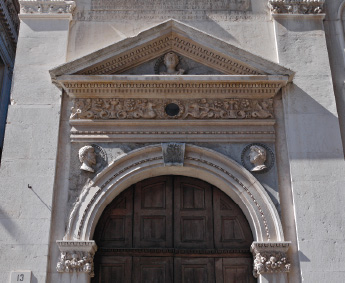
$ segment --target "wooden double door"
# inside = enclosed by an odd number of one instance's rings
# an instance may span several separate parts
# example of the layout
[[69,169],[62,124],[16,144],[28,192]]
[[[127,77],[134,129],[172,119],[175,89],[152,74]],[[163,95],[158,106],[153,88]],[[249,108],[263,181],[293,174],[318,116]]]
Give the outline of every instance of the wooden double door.
[[193,178],[178,176],[160,176],[142,181],[127,189],[109,204],[103,213],[96,228],[94,237],[99,249],[95,256],[95,276],[92,282],[113,283],[143,282],[148,283],[186,283],[233,282],[240,283],[255,282],[252,272],[252,258],[249,249],[253,239],[249,225],[241,210],[228,196],[218,189],[203,181]]

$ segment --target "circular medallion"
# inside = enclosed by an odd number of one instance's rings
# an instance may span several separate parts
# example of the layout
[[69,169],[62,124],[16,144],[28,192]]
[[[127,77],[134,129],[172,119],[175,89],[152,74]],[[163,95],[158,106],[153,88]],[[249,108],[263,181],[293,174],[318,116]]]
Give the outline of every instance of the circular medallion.
[[176,104],[174,103],[170,103],[165,106],[165,113],[169,116],[173,117],[178,115],[180,111],[180,107]]
[[94,168],[95,173],[97,173],[99,172],[108,165],[107,159],[107,155],[104,149],[100,146],[96,144],[91,144],[92,148],[93,147],[96,154],[96,160],[97,162]]
[[253,143],[248,145],[242,150],[241,157],[241,162],[244,167],[249,171],[256,174],[260,174],[268,172],[272,168],[274,164],[274,154],[272,150],[267,146],[263,144],[259,143]]

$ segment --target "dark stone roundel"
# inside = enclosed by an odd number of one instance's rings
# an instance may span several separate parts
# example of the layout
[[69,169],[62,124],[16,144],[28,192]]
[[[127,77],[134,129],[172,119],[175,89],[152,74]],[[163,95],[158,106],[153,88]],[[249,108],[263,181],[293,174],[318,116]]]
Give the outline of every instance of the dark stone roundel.
[[177,104],[173,103],[169,103],[167,106],[166,104],[165,111],[168,116],[173,116],[171,117],[178,115],[180,111],[180,107]]

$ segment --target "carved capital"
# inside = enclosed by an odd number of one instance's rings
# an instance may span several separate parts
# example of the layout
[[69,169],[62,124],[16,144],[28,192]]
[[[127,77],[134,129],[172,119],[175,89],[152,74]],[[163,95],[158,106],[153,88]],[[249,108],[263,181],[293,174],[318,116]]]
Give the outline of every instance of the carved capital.
[[41,1],[33,0],[21,0],[23,1],[19,1],[21,9],[21,14],[34,14],[32,15],[43,14],[47,15],[51,14],[53,15],[60,14],[71,14],[74,12],[76,5],[75,1],[63,1],[55,0],[45,1],[39,0]]
[[97,247],[94,241],[57,241],[57,244],[61,253],[60,258],[57,264],[57,271],[63,273],[75,272],[79,273],[81,272],[88,273],[92,278],[94,275],[94,267],[93,258],[96,251]]
[[324,4],[325,0],[269,0],[268,3],[272,14],[320,14],[324,12]]
[[253,275],[257,278],[261,274],[265,273],[269,273],[290,272],[291,265],[288,260],[287,256],[287,252],[291,242],[253,242],[251,246],[251,250],[254,258],[254,264]]
[[183,166],[185,150],[185,144],[183,143],[162,143],[162,149],[164,164],[166,166]]

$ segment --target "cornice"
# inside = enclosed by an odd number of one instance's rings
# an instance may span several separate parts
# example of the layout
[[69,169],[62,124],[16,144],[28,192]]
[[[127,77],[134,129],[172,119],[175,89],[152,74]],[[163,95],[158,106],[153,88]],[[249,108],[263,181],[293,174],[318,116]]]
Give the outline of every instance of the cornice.
[[305,14],[312,15],[318,15],[324,13],[324,6],[325,0],[269,0],[268,3],[270,9],[272,14],[292,14],[292,15],[296,14],[305,15]]
[[55,0],[45,1],[39,0],[41,1],[33,0],[23,0],[19,1],[21,9],[20,18],[36,18],[43,17],[41,18],[54,17],[58,17],[63,18],[67,15],[71,16],[75,9],[76,5],[75,1],[65,1]]
[[272,98],[281,88],[287,84],[288,80],[288,76],[242,76],[220,75],[210,76],[188,75],[155,75],[133,76],[86,76],[71,75],[59,77],[56,81],[66,92],[72,98],[153,98],[162,98],[162,94],[165,98],[173,98],[178,99],[186,98],[186,94],[189,98],[201,98],[206,96],[210,98]]

